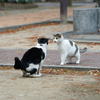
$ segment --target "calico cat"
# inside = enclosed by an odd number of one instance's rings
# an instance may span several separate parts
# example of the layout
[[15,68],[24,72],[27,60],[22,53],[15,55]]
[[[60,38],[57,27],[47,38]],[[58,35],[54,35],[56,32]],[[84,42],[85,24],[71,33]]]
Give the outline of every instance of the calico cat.
[[48,40],[50,39],[47,38],[38,38],[38,42],[36,46],[32,48],[27,51],[26,52],[23,56],[21,60],[21,62],[18,57],[15,57],[15,63],[14,68],[17,69],[21,69],[22,73],[22,75],[23,77],[32,75],[33,77],[37,77],[42,75],[40,72],[43,62],[46,56],[46,49],[48,44]]
[[62,34],[61,33],[55,34],[53,36],[53,41],[56,42],[58,51],[61,53],[61,61],[60,65],[62,65],[66,64],[65,60],[66,60],[67,57],[67,63],[69,63],[73,62],[71,61],[72,57],[76,57],[77,61],[76,60],[76,64],[79,64],[80,62],[80,53],[83,53],[87,51],[87,50],[86,46],[85,48],[80,50],[76,44],[76,43],[70,40],[65,40]]

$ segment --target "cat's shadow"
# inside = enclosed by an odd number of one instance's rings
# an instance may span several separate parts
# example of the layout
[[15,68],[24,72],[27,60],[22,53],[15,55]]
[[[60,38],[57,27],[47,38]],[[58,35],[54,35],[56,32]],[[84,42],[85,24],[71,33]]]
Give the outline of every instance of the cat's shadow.
[[72,63],[67,63],[64,65],[74,65],[72,64],[76,65],[80,65],[75,62],[70,62]]

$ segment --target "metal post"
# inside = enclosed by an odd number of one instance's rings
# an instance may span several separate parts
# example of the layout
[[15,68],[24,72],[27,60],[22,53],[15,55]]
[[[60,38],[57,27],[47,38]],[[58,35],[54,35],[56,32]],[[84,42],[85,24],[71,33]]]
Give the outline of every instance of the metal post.
[[67,22],[67,0],[60,0],[60,20],[61,24],[66,24]]
[[98,0],[98,5],[100,8],[100,0]]

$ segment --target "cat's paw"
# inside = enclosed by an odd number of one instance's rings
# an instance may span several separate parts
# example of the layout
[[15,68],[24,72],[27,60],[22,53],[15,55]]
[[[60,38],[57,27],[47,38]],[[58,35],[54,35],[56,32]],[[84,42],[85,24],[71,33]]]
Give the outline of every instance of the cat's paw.
[[76,64],[79,64],[80,62],[81,61],[77,61]]
[[30,73],[25,73],[27,74],[22,75],[22,77],[29,77],[30,75]]
[[42,75],[40,72],[39,74],[35,74],[32,76],[36,78],[37,77],[41,77]]
[[60,63],[60,65],[64,65],[64,63]]

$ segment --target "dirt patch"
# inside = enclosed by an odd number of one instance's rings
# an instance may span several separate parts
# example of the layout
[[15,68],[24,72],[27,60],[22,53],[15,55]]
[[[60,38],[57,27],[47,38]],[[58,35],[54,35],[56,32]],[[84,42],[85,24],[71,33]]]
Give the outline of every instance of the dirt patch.
[[[24,28],[20,30],[15,30],[15,32],[9,32],[7,31],[1,34],[0,35],[0,47],[3,48],[21,48],[25,49],[30,48],[36,45],[37,41],[38,40],[35,38],[41,37],[45,37],[43,36],[50,38],[48,37],[52,38],[52,33],[58,32],[60,31],[64,31],[71,30],[73,26],[71,25],[73,24],[68,24],[66,25],[52,25],[48,26],[47,24],[47,26],[43,25],[41,27],[37,27],[27,28],[29,29]],[[56,46],[56,44],[52,45],[53,44],[49,44],[51,45],[55,48]],[[51,46],[49,47],[53,48]],[[32,39],[33,37],[33,41]]]
[[[45,37],[49,38],[49,36],[52,40],[53,36],[52,33],[62,32],[67,31],[73,30],[73,24],[60,25],[58,24],[56,25],[52,23],[50,23],[46,25],[39,25],[33,26],[35,25],[27,27],[23,27],[20,29],[9,31],[1,32],[0,37],[0,48],[17,48],[28,49],[36,45],[37,43],[37,38],[40,37]],[[85,48],[83,47],[87,47],[88,49],[88,51],[100,51],[100,44],[96,43],[98,44],[94,43],[77,43],[80,49]],[[56,44],[51,41],[50,40],[48,47],[48,49],[53,50],[57,49],[56,48]]]
[[39,78],[27,78],[21,77],[20,72],[19,70],[9,69],[11,70],[0,70],[0,99],[3,100],[22,100],[22,99],[26,100],[30,99],[31,100],[85,100],[83,99],[90,100],[99,100],[100,96],[100,81],[95,78],[94,76],[90,75],[81,75],[83,76],[75,75],[68,75],[70,74],[63,75],[45,74],[43,72],[43,76]]

